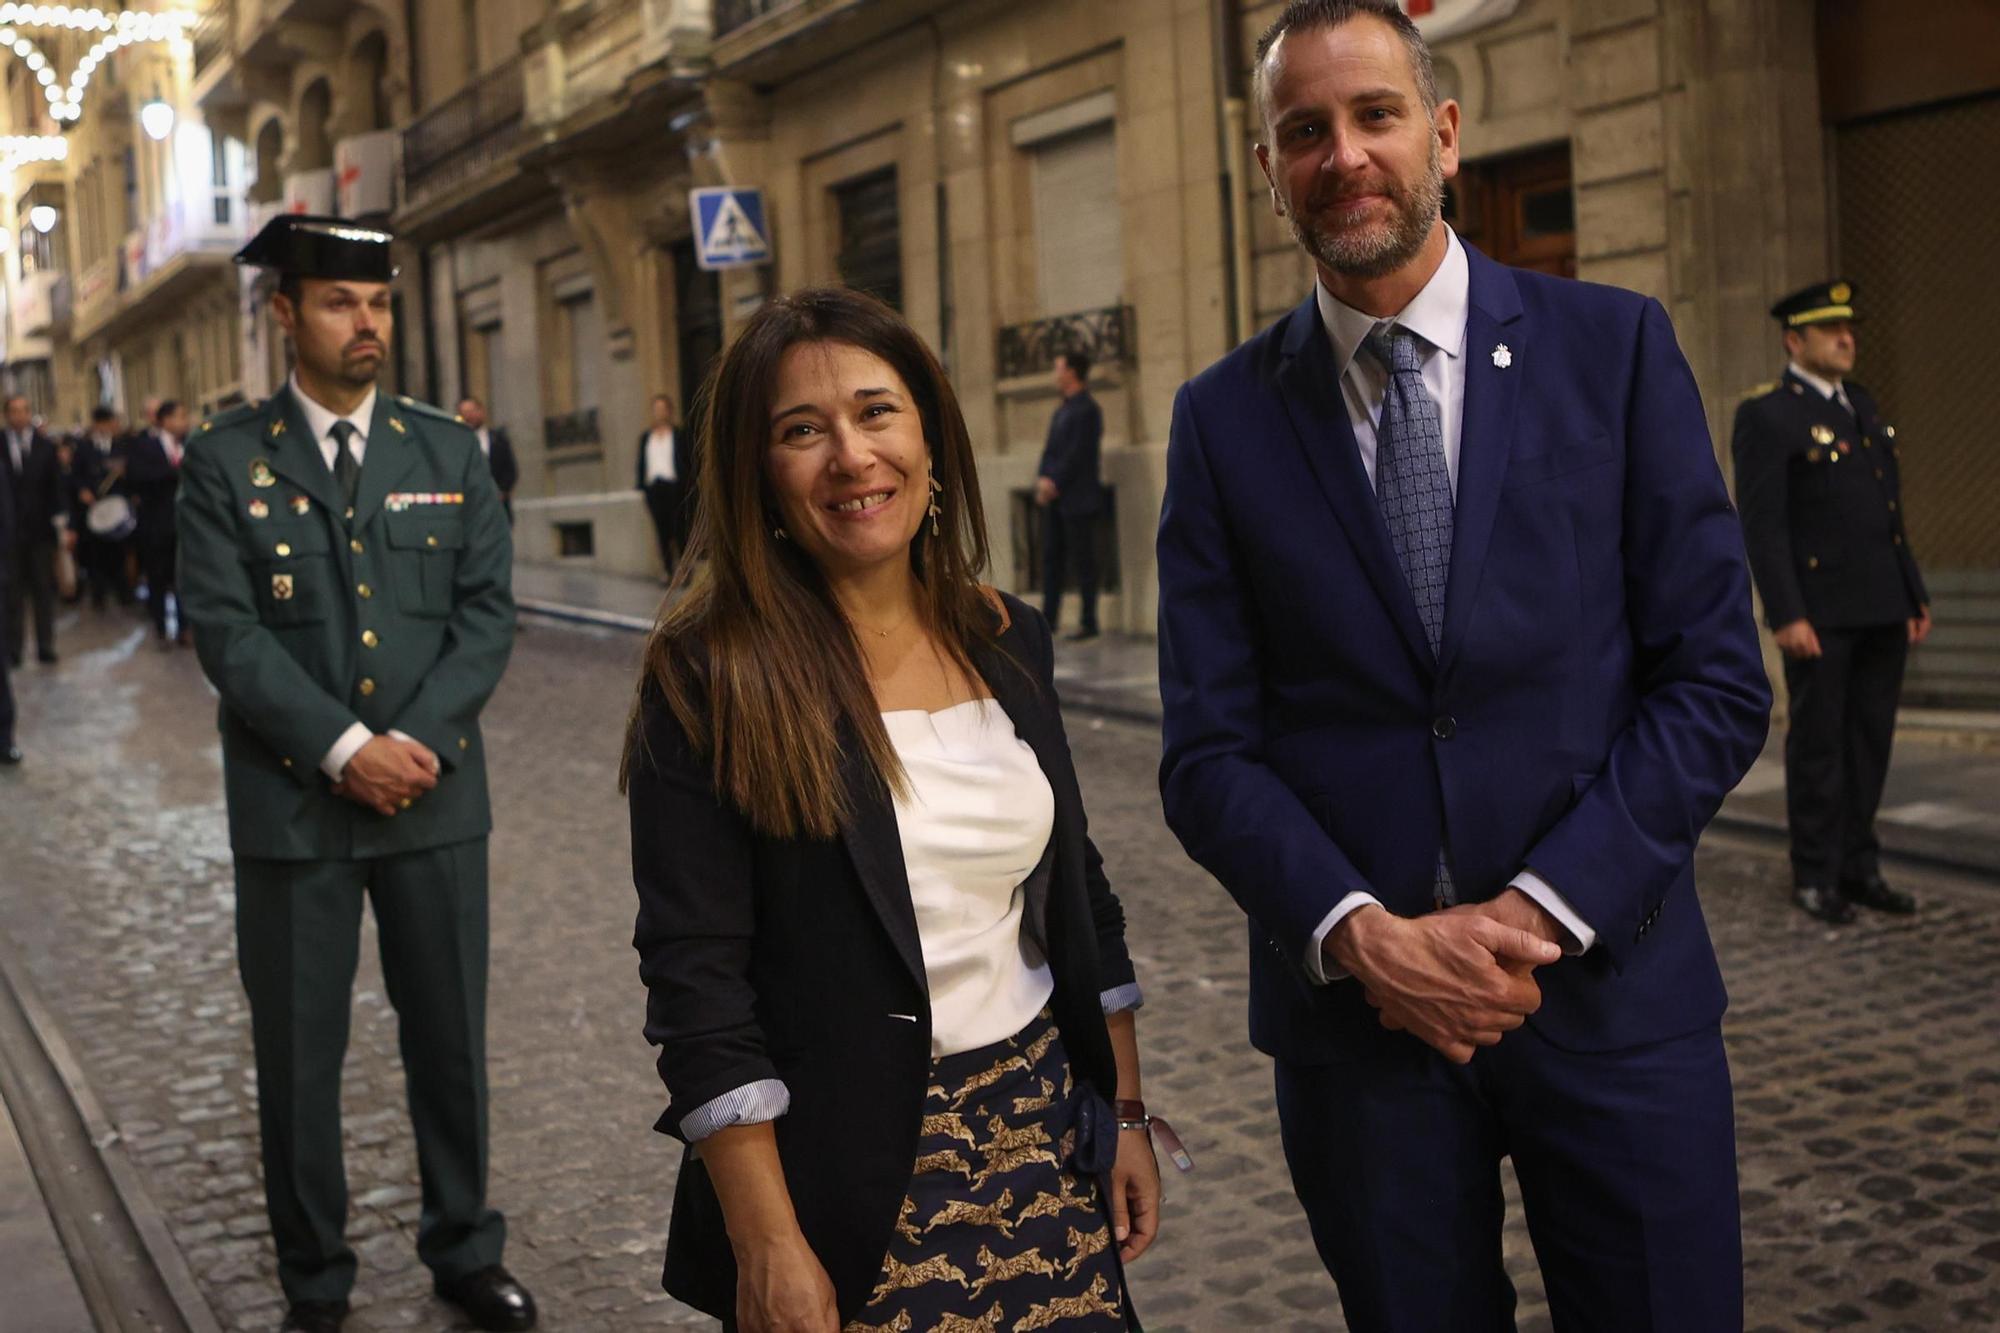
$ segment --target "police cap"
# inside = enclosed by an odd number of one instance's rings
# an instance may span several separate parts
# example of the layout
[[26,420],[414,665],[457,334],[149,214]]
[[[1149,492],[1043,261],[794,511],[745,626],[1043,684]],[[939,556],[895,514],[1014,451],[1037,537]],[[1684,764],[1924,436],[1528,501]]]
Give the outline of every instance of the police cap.
[[392,232],[342,219],[294,214],[279,214],[233,257],[237,263],[274,269],[293,277],[388,283],[398,272],[391,259]]
[[1852,304],[1854,289],[1847,281],[1837,279],[1812,285],[1783,298],[1771,308],[1770,313],[1784,328],[1789,329],[1838,321],[1855,321],[1858,317]]

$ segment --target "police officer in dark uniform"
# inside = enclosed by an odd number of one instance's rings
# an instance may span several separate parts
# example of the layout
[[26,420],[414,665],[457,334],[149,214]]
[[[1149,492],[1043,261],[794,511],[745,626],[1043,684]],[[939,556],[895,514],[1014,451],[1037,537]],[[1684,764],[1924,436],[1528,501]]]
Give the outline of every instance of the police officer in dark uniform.
[[265,1189],[281,1282],[290,1306],[283,1328],[319,1333],[341,1327],[357,1263],[343,1236],[347,1200],[338,1109],[364,897],[377,918],[386,991],[395,1007],[423,1191],[416,1247],[438,1293],[483,1329],[530,1329],[537,1318],[532,1297],[500,1264],[506,1225],[485,1199],[488,1154],[485,1022],[489,805],[479,715],[502,674],[514,633],[509,525],[474,433],[450,414],[375,387],[392,347],[390,234],[331,218],[278,217],[235,258],[280,272],[272,308],[295,346],[297,371],[272,399],[223,413],[193,433],[181,470],[178,505],[180,591],[203,669],[218,691],[231,845],[235,856],[239,968],[252,1009]]
[[1853,920],[1855,904],[1898,915],[1916,911],[1915,899],[1883,882],[1874,820],[1885,783],[1906,654],[1930,632],[1929,599],[1905,533],[1898,478],[1899,443],[1868,391],[1846,379],[1855,361],[1853,287],[1836,280],[1795,292],[1772,307],[1790,363],[1779,382],[1754,392],[1737,410],[1732,443],[1740,508],[1753,575],[1783,659],[1790,708],[1785,763],[1795,903],[1812,917],[1839,925]]

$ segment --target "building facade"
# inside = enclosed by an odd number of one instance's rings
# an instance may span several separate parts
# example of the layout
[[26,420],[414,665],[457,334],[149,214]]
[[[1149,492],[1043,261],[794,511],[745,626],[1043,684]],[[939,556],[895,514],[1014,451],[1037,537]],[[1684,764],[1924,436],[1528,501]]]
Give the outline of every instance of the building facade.
[[[844,282],[878,293],[910,317],[949,367],[978,445],[997,583],[1032,592],[1040,574],[1031,477],[1055,398],[1049,362],[1064,345],[1091,349],[1115,502],[1100,534],[1107,626],[1147,633],[1157,593],[1151,554],[1172,396],[1181,382],[1306,295],[1312,280],[1255,164],[1250,55],[1278,0],[206,0],[182,40],[115,52],[61,162],[19,163],[11,176],[6,377],[74,416],[91,402],[169,390],[205,406],[270,392],[286,369],[258,291],[225,263],[226,250],[279,207],[385,219],[401,234],[396,388],[448,404],[472,394],[512,433],[522,467],[515,537],[522,560],[634,575],[658,570],[634,477],[650,396],[668,392],[687,412],[717,351],[763,299],[807,283]],[[2000,123],[2000,12],[1984,0],[1743,0],[1406,0],[1433,44],[1441,88],[1463,107],[1463,168],[1446,205],[1461,235],[1504,262],[1634,288],[1663,301],[1703,391],[1720,456],[1740,396],[1783,368],[1770,302],[1835,271],[1855,283],[1866,315],[1859,371],[1899,426],[1909,526],[1938,599],[1939,631],[1913,662],[1912,697],[2000,702],[2000,468],[1974,405],[1976,321],[2000,279],[1979,237]],[[699,265],[688,190],[718,184],[762,190],[773,255],[767,265],[713,272]],[[136,112],[162,97],[179,113],[168,140],[149,140]],[[7,93],[16,126],[39,110],[25,64]],[[22,219],[53,198],[65,221],[53,242]]]

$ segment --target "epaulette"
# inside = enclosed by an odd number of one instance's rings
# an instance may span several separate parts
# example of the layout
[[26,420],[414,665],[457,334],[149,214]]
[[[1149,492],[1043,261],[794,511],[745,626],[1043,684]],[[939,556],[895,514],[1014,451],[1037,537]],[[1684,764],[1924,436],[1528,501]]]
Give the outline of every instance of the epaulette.
[[1776,390],[1778,386],[1778,381],[1768,381],[1759,384],[1747,390],[1740,396],[1739,401],[1766,396]]
[[194,432],[195,436],[205,435],[215,429],[232,426],[262,414],[265,399],[240,403],[203,421]]
[[450,411],[404,395],[394,395],[394,401],[402,408],[413,413],[465,426],[463,418]]

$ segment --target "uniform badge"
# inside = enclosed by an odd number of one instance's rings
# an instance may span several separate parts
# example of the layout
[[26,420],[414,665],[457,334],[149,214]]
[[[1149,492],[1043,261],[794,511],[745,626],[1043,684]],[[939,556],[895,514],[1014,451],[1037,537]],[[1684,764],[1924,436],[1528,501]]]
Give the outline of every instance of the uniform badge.
[[1847,304],[1852,296],[1852,288],[1846,282],[1837,282],[1830,286],[1827,293],[1831,302],[1835,304]]
[[289,497],[289,506],[293,514],[302,517],[310,514],[311,504],[309,499],[302,495]]
[[272,595],[274,600],[279,601],[292,600],[294,592],[294,576],[286,573],[281,573],[272,575]]
[[249,476],[252,485],[259,488],[267,488],[276,484],[276,477],[267,460],[260,457],[252,459],[249,465]]
[[1851,442],[1842,440],[1838,442],[1836,446],[1838,453],[1843,455],[1851,453],[1853,448]]
[[406,429],[399,419],[390,416],[387,423],[400,435],[406,433]]
[[254,519],[263,519],[268,517],[270,512],[268,504],[262,498],[249,502],[248,507],[249,516]]
[[275,439],[281,436],[285,430],[285,422],[281,419],[273,421],[269,433],[269,437]]
[[1807,451],[1806,457],[1809,462],[1816,464],[1822,461],[1823,453],[1822,448],[1815,446]]
[[1810,430],[1811,437],[1817,444],[1824,445],[1831,444],[1835,439],[1834,430],[1825,424],[1814,424]]
[[1513,359],[1511,351],[1507,345],[1503,343],[1496,346],[1492,354],[1492,363],[1496,368],[1504,370],[1510,367]]
[[1890,425],[1883,425],[1883,431],[1886,437],[1892,440],[1896,438],[1896,431],[1894,427]]

